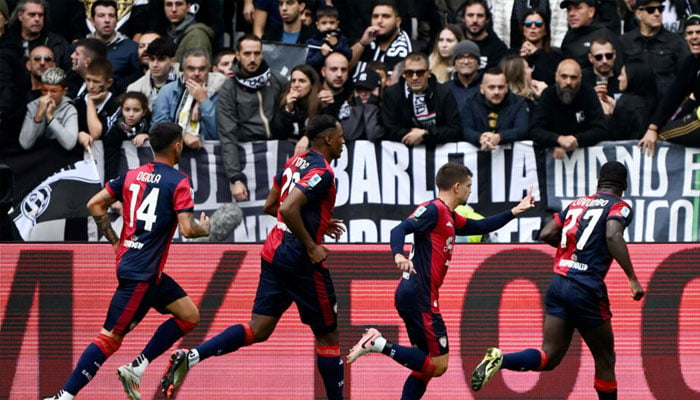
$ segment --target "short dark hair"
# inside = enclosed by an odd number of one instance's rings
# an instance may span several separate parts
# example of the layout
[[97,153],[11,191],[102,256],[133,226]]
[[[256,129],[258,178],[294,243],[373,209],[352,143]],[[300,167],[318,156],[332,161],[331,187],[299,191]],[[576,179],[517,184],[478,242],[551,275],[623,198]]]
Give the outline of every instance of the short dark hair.
[[138,101],[143,109],[144,113],[143,117],[147,120],[150,119],[150,110],[147,96],[144,93],[136,91],[132,91],[122,94],[119,98],[119,102],[122,107],[124,102],[129,99],[133,99]]
[[415,51],[410,53],[405,57],[404,61],[421,61],[425,62],[427,67],[430,65],[428,57],[423,53],[421,52]]
[[177,141],[182,139],[182,128],[177,123],[171,122],[162,122],[155,125],[151,130],[149,134],[149,140],[152,150],[156,153],[161,153],[174,143]]
[[464,182],[469,177],[473,176],[472,172],[465,165],[455,162],[448,162],[440,167],[436,175],[435,183],[439,190],[448,190],[457,183]]
[[392,8],[394,12],[397,17],[400,17],[400,11],[398,7],[396,2],[393,0],[377,0],[374,5],[372,9],[373,12],[375,8],[379,6],[386,6]]
[[214,57],[212,64],[213,65],[217,65],[221,60],[224,56],[230,55],[234,55],[237,53],[232,49],[225,49],[221,51]]
[[325,114],[321,114],[310,119],[306,126],[306,135],[311,143],[312,142],[319,137],[324,133],[337,128],[337,122],[336,118],[330,115]]
[[374,70],[375,72],[382,71],[386,74],[388,72],[386,64],[380,61],[371,61],[366,64],[366,69]]
[[90,12],[91,14],[91,18],[95,19],[94,18],[95,16],[95,11],[97,6],[112,7],[115,11],[115,15],[118,11],[118,6],[116,1],[114,0],[95,0],[91,6]]
[[76,41],[75,47],[83,47],[87,51],[89,58],[93,59],[100,58],[107,58],[108,49],[105,43],[98,39],[94,38],[84,38]]
[[167,58],[171,58],[175,57],[177,47],[173,41],[173,40],[166,36],[160,36],[162,37],[155,38],[148,46],[144,54],[150,57],[153,57],[157,59]]
[[598,184],[598,188],[605,186],[614,186],[620,188],[623,192],[627,187],[627,175],[628,175],[626,167],[621,163],[617,161],[609,161],[602,165],[599,171]]
[[486,69],[483,74],[495,75],[499,75],[504,74],[504,72],[500,67],[496,66],[495,67],[491,67]]
[[319,8],[316,13],[316,21],[323,17],[327,17],[334,18],[338,20],[340,19],[339,14],[339,12],[337,8],[332,6],[322,6],[324,7]]
[[482,5],[485,11],[485,15],[487,22],[487,26],[490,26],[492,19],[492,14],[490,8],[486,2],[486,0],[465,0],[459,8],[458,13],[463,19],[467,7],[477,4]]
[[246,34],[239,38],[239,39],[236,44],[236,50],[240,52],[242,42],[246,40],[250,40],[255,41],[261,43],[261,47],[262,46],[262,42],[261,38],[254,34]]
[[94,75],[103,77],[104,79],[108,80],[113,78],[113,67],[110,61],[106,58],[96,58],[90,62],[86,69],[86,74]]

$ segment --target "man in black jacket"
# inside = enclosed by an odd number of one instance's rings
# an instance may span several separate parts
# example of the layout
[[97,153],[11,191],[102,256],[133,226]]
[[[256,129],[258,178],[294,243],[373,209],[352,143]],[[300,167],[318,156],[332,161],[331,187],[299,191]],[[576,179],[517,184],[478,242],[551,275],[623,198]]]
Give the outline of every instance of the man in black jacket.
[[635,4],[635,15],[639,22],[639,26],[621,37],[624,48],[625,59],[629,61],[638,61],[650,65],[656,77],[658,91],[660,99],[664,96],[678,71],[682,62],[690,53],[681,36],[667,31],[662,24],[662,16],[664,7],[659,0],[637,0]]
[[470,40],[477,44],[480,50],[480,69],[489,68],[497,65],[500,61],[508,52],[508,48],[491,28],[491,13],[488,6],[484,0],[467,0],[464,4],[463,20],[465,27],[465,38]]
[[498,67],[485,70],[480,88],[480,95],[475,96],[473,101],[461,109],[463,133],[463,139],[478,147],[483,151],[495,150],[499,144],[505,144],[528,139],[529,111],[525,99],[510,92],[507,85],[505,74]]
[[559,65],[556,72],[556,84],[545,89],[533,114],[531,121],[531,134],[536,144],[543,147],[554,147],[553,158],[562,159],[567,151],[571,151],[581,147],[591,146],[604,139],[607,131],[607,123],[597,96],[593,88],[581,84],[581,68],[575,60],[565,59]]
[[405,144],[411,146],[422,144],[436,144],[459,141],[461,137],[461,124],[456,101],[450,90],[435,79],[430,72],[428,59],[423,53],[409,53],[405,60],[403,78],[396,84],[389,87],[385,92],[382,113],[385,126],[385,140],[400,141]]

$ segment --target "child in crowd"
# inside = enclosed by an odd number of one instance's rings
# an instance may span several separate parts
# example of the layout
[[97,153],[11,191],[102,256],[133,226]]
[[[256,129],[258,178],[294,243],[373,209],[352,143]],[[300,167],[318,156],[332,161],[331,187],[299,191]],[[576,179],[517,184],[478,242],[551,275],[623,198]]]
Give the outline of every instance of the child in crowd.
[[119,159],[120,149],[123,141],[127,140],[131,140],[136,147],[140,147],[149,137],[148,133],[149,129],[150,111],[148,104],[148,98],[142,92],[128,92],[121,96],[121,103],[120,112],[115,123],[111,126],[110,130],[103,136],[104,156],[104,181],[106,182],[119,176]]
[[348,142],[356,140],[380,141],[384,132],[381,119],[380,104],[380,96],[381,78],[379,74],[373,70],[368,68],[355,80],[353,96],[341,107],[338,118],[343,128],[345,140]]
[[101,139],[104,134],[109,131],[118,116],[120,107],[119,103],[110,91],[113,81],[113,74],[111,62],[104,58],[99,58],[92,61],[87,67],[84,80],[86,85],[86,91],[84,96],[79,97],[75,100],[75,104],[78,114],[78,126],[79,132],[84,132],[90,135],[90,144],[95,140]]
[[212,72],[218,72],[224,75],[228,78],[232,78],[234,75],[233,67],[235,59],[236,52],[231,49],[220,51],[214,59],[212,66]]
[[54,67],[46,70],[41,77],[42,84],[40,97],[28,103],[27,110],[19,138],[20,145],[26,150],[30,149],[43,140],[56,140],[65,150],[72,150],[80,138],[80,142],[84,147],[90,142],[89,135],[78,136],[78,119],[77,112],[70,99],[66,96],[67,88],[64,83],[65,74],[62,69]]
[[316,26],[318,33],[312,38],[308,40],[307,44],[310,45],[306,62],[319,72],[324,64],[325,57],[332,52],[341,52],[349,61],[352,57],[352,51],[346,37],[342,35],[339,26],[340,22],[338,10],[334,7],[330,6],[320,8],[316,14]]

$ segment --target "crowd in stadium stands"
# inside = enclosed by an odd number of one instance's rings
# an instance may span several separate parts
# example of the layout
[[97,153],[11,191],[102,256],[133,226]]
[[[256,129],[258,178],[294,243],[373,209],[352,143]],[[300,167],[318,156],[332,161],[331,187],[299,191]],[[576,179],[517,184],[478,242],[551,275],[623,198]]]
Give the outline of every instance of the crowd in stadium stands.
[[[218,140],[233,197],[240,202],[248,198],[245,176],[240,172],[239,142],[286,138],[297,142],[295,153],[309,146],[304,134],[306,121],[317,114],[332,114],[344,127],[346,140],[399,141],[408,146],[466,141],[486,151],[514,141],[533,140],[537,148],[554,148],[553,157],[562,159],[567,152],[605,140],[635,140],[651,156],[657,139],[693,146],[700,131],[695,97],[700,93],[700,6],[697,0],[275,0],[150,0],[146,1],[82,0],[0,0],[0,158],[23,151],[29,157],[37,147],[58,142],[61,149],[76,158],[97,139],[105,144],[105,180],[115,177],[120,141],[129,140],[140,146],[147,140],[149,127],[166,120],[182,125],[187,147],[198,149],[204,140]],[[306,64],[288,65],[288,78],[271,69],[263,53],[263,40],[307,46]]]

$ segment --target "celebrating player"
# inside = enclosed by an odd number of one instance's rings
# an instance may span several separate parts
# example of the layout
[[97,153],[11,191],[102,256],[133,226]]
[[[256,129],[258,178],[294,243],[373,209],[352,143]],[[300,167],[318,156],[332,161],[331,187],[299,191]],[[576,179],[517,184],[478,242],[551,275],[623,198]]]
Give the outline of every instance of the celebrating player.
[[292,302],[296,303],[302,322],[309,325],[316,339],[317,366],[324,382],[328,399],[342,399],[344,373],[338,341],[336,296],[329,272],[324,263],[329,250],[320,244],[325,234],[335,238],[344,232],[340,220],[330,219],[336,196],[335,178],[329,162],[340,157],[344,143],[342,127],[332,116],[323,115],[312,118],[307,124],[306,133],[312,148],[289,159],[276,177],[264,207],[266,213],[277,216],[278,223],[270,232],[261,252],[261,272],[250,322],[234,325],[192,350],[179,349],[173,353],[167,370],[161,382],[163,393],[170,399],[181,384],[188,370],[208,357],[231,353],[242,347],[267,340],[275,329],[277,323]]
[[610,306],[604,279],[614,257],[627,275],[633,299],[639,301],[645,293],[635,274],[623,236],[624,229],[632,220],[632,211],[629,205],[620,198],[627,187],[627,170],[621,163],[614,161],[603,164],[599,173],[597,193],[575,200],[564,210],[556,214],[541,232],[540,238],[557,249],[554,264],[555,274],[545,297],[546,312],[544,324],[544,338],[542,349],[526,349],[517,353],[504,354],[497,348],[488,349],[484,358],[474,371],[471,380],[472,389],[477,391],[500,369],[519,371],[538,370],[552,370],[561,362],[571,342],[573,331],[577,329],[592,353],[595,364],[594,386],[600,400],[617,399],[617,387],[614,368],[615,358]]
[[[445,325],[439,309],[439,292],[452,256],[455,234],[461,235],[484,234],[500,228],[516,216],[534,207],[534,201],[531,191],[512,209],[481,220],[466,219],[453,211],[456,207],[465,203],[471,191],[471,171],[461,163],[448,162],[439,169],[435,179],[438,190],[437,199],[421,204],[410,216],[391,231],[391,247],[396,265],[403,273],[395,294],[395,305],[406,326],[412,347],[399,345],[388,341],[374,328],[369,328],[347,357],[348,363],[352,363],[360,357],[371,352],[383,353],[413,371],[404,383],[402,396],[404,400],[421,398],[431,378],[440,376],[447,371],[449,350]],[[410,258],[405,258],[403,250],[406,234],[414,233],[415,239]]]
[[[140,378],[151,361],[170,348],[173,343],[192,330],[199,321],[198,309],[180,286],[169,276],[163,272],[174,231],[177,226],[182,235],[189,238],[207,236],[210,228],[209,218],[202,212],[199,224],[193,218],[194,201],[189,177],[172,167],[179,162],[183,146],[182,129],[175,123],[160,123],[151,130],[149,140],[155,155],[153,162],[129,171],[124,175],[107,183],[106,187],[90,199],[87,206],[100,231],[113,246],[117,256],[117,275],[119,284],[113,297],[102,329],[93,342],[84,350],[74,370],[58,394],[44,400],[72,400],[77,394],[95,375],[100,367],[121,345],[123,337],[141,321],[151,307],[174,316],[161,325],[138,357],[131,363],[120,367],[117,373],[130,400],[140,400]],[[112,228],[107,215],[107,208],[117,200],[123,203],[123,226],[120,239]]]

